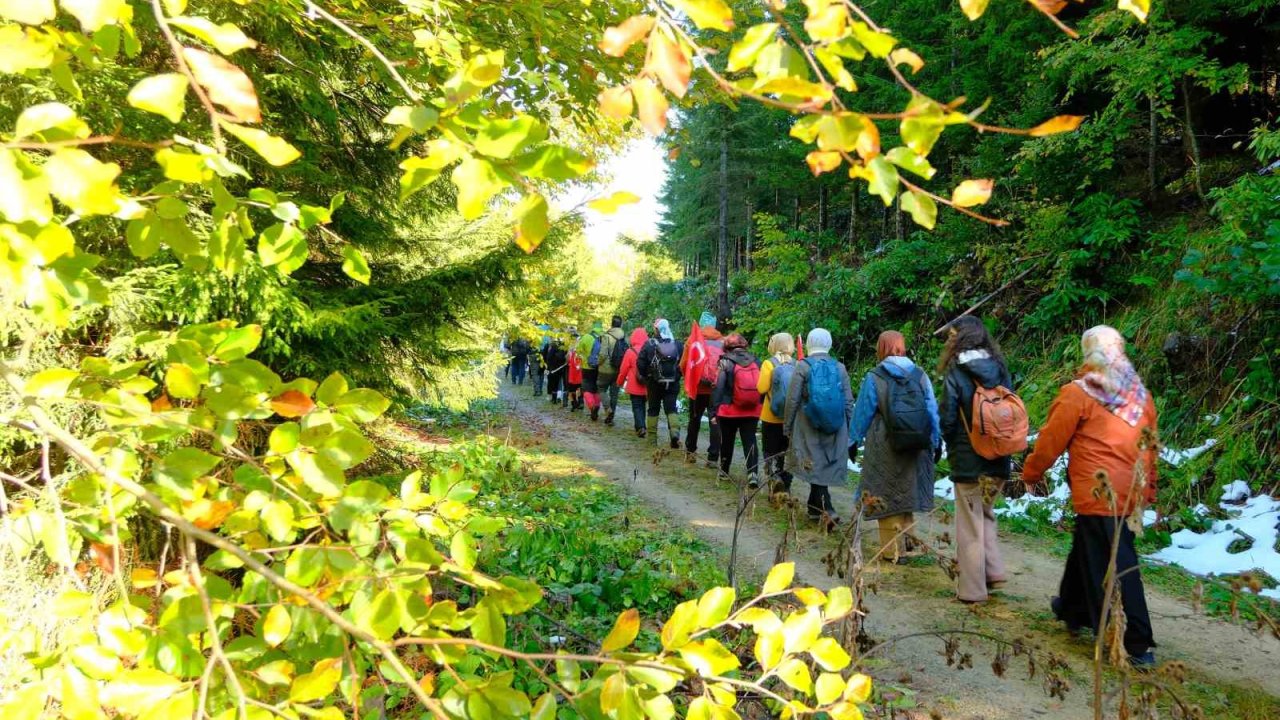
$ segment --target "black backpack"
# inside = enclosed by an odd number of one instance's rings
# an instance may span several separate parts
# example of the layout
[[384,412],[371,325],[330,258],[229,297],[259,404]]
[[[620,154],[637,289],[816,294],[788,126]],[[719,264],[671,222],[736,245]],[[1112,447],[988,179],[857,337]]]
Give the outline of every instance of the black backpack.
[[647,381],[668,384],[679,380],[679,358],[678,346],[674,340],[666,340],[658,341],[650,340],[654,345],[654,353],[645,373]]
[[889,444],[894,451],[903,452],[932,449],[932,424],[927,406],[926,395],[922,384],[924,373],[917,367],[906,377],[896,377],[879,366],[872,371],[873,376],[878,379],[877,390],[880,412],[884,423]]

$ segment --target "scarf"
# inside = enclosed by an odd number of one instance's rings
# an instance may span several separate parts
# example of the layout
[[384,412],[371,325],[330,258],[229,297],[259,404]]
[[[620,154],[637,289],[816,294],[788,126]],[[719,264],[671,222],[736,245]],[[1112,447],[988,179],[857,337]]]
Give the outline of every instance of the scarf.
[[900,332],[889,330],[881,333],[877,342],[877,357],[878,361],[882,361],[889,357],[906,357],[905,338]]
[[674,339],[669,322],[665,319],[658,319],[655,324],[655,328],[660,339],[670,341]]
[[1122,335],[1113,328],[1099,325],[1085,332],[1082,338],[1083,366],[1081,376],[1075,381],[1088,395],[1131,426],[1136,427],[1144,414],[1148,393],[1140,377],[1125,353],[1125,343]]

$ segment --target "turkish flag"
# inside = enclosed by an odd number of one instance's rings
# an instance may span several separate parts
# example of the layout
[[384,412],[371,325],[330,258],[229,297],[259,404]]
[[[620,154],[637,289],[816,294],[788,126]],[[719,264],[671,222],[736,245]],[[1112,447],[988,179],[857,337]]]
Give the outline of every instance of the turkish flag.
[[803,341],[800,335],[796,335],[796,346],[797,350],[796,359],[798,361],[803,361],[804,357]]
[[686,344],[686,364],[683,369],[686,392],[689,398],[696,399],[703,368],[707,360],[707,351],[704,339],[699,325],[696,321],[692,325],[692,329]]

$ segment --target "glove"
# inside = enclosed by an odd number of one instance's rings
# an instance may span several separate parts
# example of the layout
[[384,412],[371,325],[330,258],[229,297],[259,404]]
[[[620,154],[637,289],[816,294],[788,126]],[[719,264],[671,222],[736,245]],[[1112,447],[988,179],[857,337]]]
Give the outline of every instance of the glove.
[[850,462],[856,462],[856,458],[859,448],[856,443],[851,443],[848,447],[848,458]]
[[933,454],[933,460],[936,466],[941,460],[942,458],[942,449],[940,445],[939,447],[935,448]]

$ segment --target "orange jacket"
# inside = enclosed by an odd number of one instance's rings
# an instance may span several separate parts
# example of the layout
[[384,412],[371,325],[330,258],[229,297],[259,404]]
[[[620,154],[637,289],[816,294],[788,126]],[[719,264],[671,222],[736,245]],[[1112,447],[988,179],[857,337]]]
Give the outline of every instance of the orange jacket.
[[624,387],[629,395],[638,396],[643,396],[647,394],[647,390],[642,378],[639,377],[637,360],[639,351],[649,339],[646,331],[642,328],[635,328],[630,337],[630,346],[627,350],[618,373],[617,383],[619,387]]
[[[1157,427],[1156,409],[1149,395],[1143,416],[1137,427],[1132,427],[1090,396],[1074,382],[1063,386],[1050,408],[1048,419],[1041,429],[1033,451],[1024,463],[1023,480],[1028,485],[1040,482],[1045,473],[1065,451],[1069,453],[1068,472],[1073,504],[1076,514],[1094,516],[1123,516],[1131,513],[1130,495],[1136,463],[1141,459],[1146,465],[1147,479],[1145,493],[1148,504],[1155,499],[1157,450],[1153,439],[1150,449],[1143,451],[1138,447],[1143,428],[1149,427],[1154,434]],[[1095,497],[1094,490],[1099,486],[1095,474],[1100,470],[1106,471],[1116,496],[1116,508],[1112,510],[1105,496]]]

